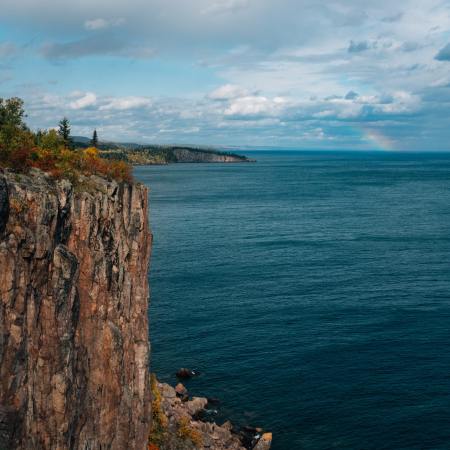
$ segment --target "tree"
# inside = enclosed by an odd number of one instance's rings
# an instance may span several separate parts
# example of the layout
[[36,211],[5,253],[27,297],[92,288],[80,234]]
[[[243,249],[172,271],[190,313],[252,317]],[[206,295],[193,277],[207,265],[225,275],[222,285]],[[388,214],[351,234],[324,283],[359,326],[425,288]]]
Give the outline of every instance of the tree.
[[71,144],[72,144],[70,136],[71,129],[69,119],[65,117],[59,122],[59,128],[58,133],[61,137],[64,143],[64,144],[67,148],[71,148]]
[[16,151],[23,148],[33,146],[33,136],[24,122],[25,113],[23,108],[24,102],[20,98],[14,97],[13,98],[7,99],[0,98],[0,159],[5,161]]
[[22,99],[16,97],[12,97],[14,98],[6,99],[0,98],[0,130],[8,126],[16,128],[25,129],[27,128],[23,120],[25,116],[24,103]]
[[93,135],[91,141],[91,147],[98,148],[98,139],[97,130],[95,129],[93,133]]
[[57,131],[53,129],[48,130],[38,130],[35,136],[35,142],[38,147],[55,152],[55,153],[59,151],[64,145],[63,139]]

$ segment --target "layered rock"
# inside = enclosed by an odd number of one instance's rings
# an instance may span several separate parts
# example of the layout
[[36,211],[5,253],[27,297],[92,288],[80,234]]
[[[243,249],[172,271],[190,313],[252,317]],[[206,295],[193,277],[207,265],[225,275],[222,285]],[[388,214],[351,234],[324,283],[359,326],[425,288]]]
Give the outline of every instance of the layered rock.
[[54,181],[41,172],[34,171],[30,176],[0,172],[0,449],[146,449],[151,414],[148,369],[149,353],[147,316],[148,300],[147,273],[152,235],[148,232],[147,191],[143,186],[112,182],[91,176],[75,187],[66,180]]

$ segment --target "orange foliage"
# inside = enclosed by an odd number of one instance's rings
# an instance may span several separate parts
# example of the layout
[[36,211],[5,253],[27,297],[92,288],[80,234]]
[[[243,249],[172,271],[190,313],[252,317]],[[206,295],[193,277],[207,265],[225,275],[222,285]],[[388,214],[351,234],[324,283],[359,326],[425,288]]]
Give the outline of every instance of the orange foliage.
[[10,167],[17,170],[22,170],[20,169],[31,167],[32,163],[32,155],[33,151],[31,149],[22,147],[10,153],[9,158]]
[[97,149],[93,147],[78,151],[72,151],[66,148],[62,147],[56,150],[52,150],[39,147],[31,148],[23,147],[9,153],[7,158],[0,158],[0,166],[8,167],[21,172],[26,172],[32,167],[41,169],[56,178],[69,177],[75,177],[80,174],[87,176],[96,175],[112,180],[129,182],[133,182],[131,166],[122,161],[109,160],[101,158]]

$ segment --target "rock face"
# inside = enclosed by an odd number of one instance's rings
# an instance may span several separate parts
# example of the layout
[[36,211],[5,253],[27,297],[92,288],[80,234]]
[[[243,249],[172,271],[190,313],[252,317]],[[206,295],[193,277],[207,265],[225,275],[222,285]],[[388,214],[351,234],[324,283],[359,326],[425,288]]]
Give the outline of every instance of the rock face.
[[81,186],[74,187],[66,180],[54,182],[41,172],[34,172],[30,175],[19,175],[0,171],[0,449],[146,449],[151,412],[150,391],[148,372],[149,353],[147,313],[148,303],[148,287],[147,276],[151,242],[147,216],[147,189],[138,185],[119,184],[94,177],[84,180]]

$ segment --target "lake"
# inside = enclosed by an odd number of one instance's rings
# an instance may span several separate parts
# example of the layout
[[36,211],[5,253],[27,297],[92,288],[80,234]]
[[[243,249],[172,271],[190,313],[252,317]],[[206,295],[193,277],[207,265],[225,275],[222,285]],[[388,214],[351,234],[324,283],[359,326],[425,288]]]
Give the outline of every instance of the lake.
[[197,368],[202,375],[186,383],[192,394],[220,398],[218,421],[228,418],[234,423],[260,426],[274,433],[273,450],[378,449],[450,449],[450,155],[376,152],[282,152],[249,152],[258,162],[254,164],[182,164],[135,168],[135,177],[150,187],[150,218],[154,241],[150,275],[151,290],[150,329],[152,348],[152,368],[161,380],[176,383],[174,372],[181,367]]

